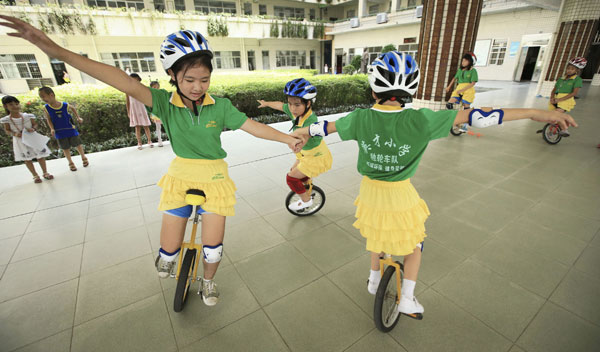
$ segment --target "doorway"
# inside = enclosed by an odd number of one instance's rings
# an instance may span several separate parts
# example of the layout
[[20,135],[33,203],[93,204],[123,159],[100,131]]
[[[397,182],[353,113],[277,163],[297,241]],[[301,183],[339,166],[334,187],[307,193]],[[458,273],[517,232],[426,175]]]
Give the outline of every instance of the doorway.
[[517,71],[515,77],[515,81],[523,82],[526,81],[536,81],[539,77],[539,72],[535,75],[538,61],[541,63],[540,56],[541,46],[532,46],[530,47],[524,47],[522,48],[518,66],[517,67]]
[[262,51],[262,69],[265,70],[269,70],[270,68],[269,51]]
[[52,69],[57,85],[61,85],[65,83],[66,83],[63,77],[64,76],[64,72],[66,72],[66,67],[64,63],[64,62],[56,60],[57,59],[51,59],[51,65]]

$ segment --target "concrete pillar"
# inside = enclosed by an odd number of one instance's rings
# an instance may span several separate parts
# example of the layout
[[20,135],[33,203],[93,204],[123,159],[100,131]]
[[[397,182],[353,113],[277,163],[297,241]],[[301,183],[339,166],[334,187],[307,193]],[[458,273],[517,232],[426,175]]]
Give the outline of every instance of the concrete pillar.
[[396,12],[397,12],[397,6],[398,0],[392,0],[391,3],[390,13],[393,14]]
[[549,97],[558,77],[564,75],[568,60],[574,57],[582,56],[585,57],[588,53],[594,36],[598,29],[600,13],[600,2],[596,0],[563,0],[557,26],[554,35],[552,47],[549,52],[550,56],[548,63],[544,70],[543,80],[538,84],[537,94],[545,97]]
[[600,66],[599,66],[598,70],[599,71],[594,74],[591,84],[593,86],[600,86]]
[[412,105],[417,108],[427,107],[436,111],[445,108],[446,101],[450,98],[445,89],[459,67],[462,56],[465,52],[472,51],[474,47],[480,19],[483,0],[425,0],[423,4],[423,16],[421,20],[418,55],[418,60],[421,76],[419,88]]
[[361,18],[367,15],[368,15],[367,2],[367,0],[359,0],[358,3],[358,18]]

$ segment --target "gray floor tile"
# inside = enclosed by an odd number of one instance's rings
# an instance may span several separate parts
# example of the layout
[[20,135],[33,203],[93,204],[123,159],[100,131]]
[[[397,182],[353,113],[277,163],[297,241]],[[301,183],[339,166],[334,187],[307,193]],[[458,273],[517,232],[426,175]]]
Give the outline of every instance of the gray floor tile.
[[168,290],[164,292],[164,296],[178,346],[186,346],[238,320],[259,309],[259,305],[233,267],[233,265],[219,270],[215,278],[220,293],[219,302],[216,306],[210,307],[204,305],[200,296],[196,295],[197,289],[196,282],[190,290],[190,294],[185,304],[184,310],[178,314],[172,310],[173,304],[174,290]]
[[344,294],[326,278],[322,278],[269,305],[264,309],[292,351],[325,351],[342,350],[352,345],[361,337],[373,328],[373,322]]
[[154,258],[149,254],[81,277],[80,280],[75,318],[75,326],[104,314],[144,299],[162,291],[154,264]]
[[322,228],[314,230],[306,234],[291,241],[292,244],[312,263],[325,273],[329,272],[353,260],[363,254],[365,251],[364,245],[343,230],[335,224],[330,224]]
[[85,241],[88,242],[104,238],[107,236],[130,229],[144,225],[144,218],[141,206],[137,205],[136,206],[129,208],[96,216],[94,214],[90,214],[87,224]]
[[561,212],[559,216],[555,216],[557,212],[556,208],[543,204],[539,204],[522,214],[529,220],[542,225],[546,227],[571,236],[587,242],[591,240],[600,228],[600,220],[591,219],[566,212]]
[[508,352],[527,352],[518,346],[516,345],[515,345],[514,344]]
[[431,289],[429,289],[419,296],[419,300],[425,309],[423,320],[419,321],[403,316],[389,334],[408,351],[443,352],[455,352],[506,351],[512,343],[508,340],[440,294]]
[[561,193],[560,188],[551,193],[547,193],[540,202],[542,205],[546,205],[562,211],[585,217],[600,220],[600,192],[596,192],[597,198],[590,199],[586,198],[572,196],[567,194]]
[[572,265],[577,259],[586,246],[586,242],[564,234],[531,221],[526,217],[521,217],[508,225],[498,233],[498,238],[505,239],[526,249],[537,253],[549,259],[555,260],[567,265]]
[[595,351],[600,344],[600,328],[579,318],[573,314],[559,307],[552,303],[548,302],[543,306],[541,310],[516,343],[528,352],[544,352],[583,351]]
[[588,246],[583,252],[575,264],[575,268],[584,272],[600,280],[600,247],[594,246]]
[[452,217],[450,213],[445,214],[441,213],[433,213],[427,220],[425,224],[428,238],[432,239],[446,248],[454,251],[464,256],[470,256],[487,241],[492,237],[489,232],[480,229],[467,224],[462,221],[468,221],[469,216],[459,217]]
[[[6,302],[0,303],[0,321],[2,325],[0,332],[0,339],[3,343],[0,347],[3,351],[9,351],[19,347],[27,345],[72,327],[77,289],[77,280],[72,280]],[[50,351],[49,347],[43,351]]]
[[320,277],[323,274],[296,249],[288,243],[284,243],[275,247],[253,256],[242,260],[234,264],[243,279],[261,305],[266,305]]
[[258,351],[262,352],[277,351],[289,351],[289,350],[263,311],[259,310],[239,320],[209,336],[184,348],[182,351],[221,351],[225,352],[238,351]]
[[461,219],[469,224],[487,231],[494,233],[500,230],[523,213],[518,210],[510,207],[510,204],[490,203],[481,202],[473,199],[468,199],[446,210],[448,214],[469,214],[469,217],[464,217]]
[[486,186],[490,186],[502,180],[503,176],[490,170],[483,169],[478,166],[480,165],[471,165],[473,166],[462,167],[459,169],[451,172],[452,175],[460,176],[478,184]]
[[551,301],[577,315],[595,324],[600,326],[600,297],[597,292],[600,292],[600,279],[592,277],[575,269],[572,269],[554,292],[550,298]]
[[456,188],[451,188],[449,189],[437,186],[435,183],[431,182],[422,187],[417,188],[420,197],[426,201],[431,213],[442,213],[452,206],[458,203],[464,199],[460,194],[460,190]]
[[235,262],[253,255],[275,246],[285,241],[283,237],[261,217],[244,222],[245,223],[226,227],[224,243],[224,248],[228,256]]
[[24,347],[15,350],[15,352],[64,352],[70,350],[72,333],[72,328],[70,328],[55,335],[54,335],[33,343]]
[[366,239],[361,235],[359,230],[353,226],[353,225],[356,220],[355,215],[351,215],[336,221],[335,223],[347,233],[351,235],[358,240],[364,245],[366,246]]
[[465,257],[455,252],[444,247],[433,240],[429,240],[426,237],[422,257],[422,261],[419,272],[419,279],[428,285],[432,285],[460,265],[465,259]]
[[151,253],[150,243],[148,237],[145,226],[141,226],[107,236],[102,239],[86,243],[84,247],[81,271],[83,275],[147,254]]
[[497,189],[514,194],[532,201],[537,201],[544,197],[548,192],[546,187],[541,186],[531,183],[523,181],[513,178],[509,178],[505,180],[498,183],[493,186],[494,189]]
[[256,210],[250,206],[248,202],[242,198],[238,198],[235,207],[235,216],[228,217],[226,222],[226,226],[231,226],[244,223],[249,220],[256,218],[260,216]]
[[442,177],[435,178],[428,182],[438,187],[454,191],[460,193],[462,199],[468,198],[480,192],[486,188],[472,181],[459,176],[449,177],[446,175],[443,176],[438,173]]
[[1,240],[0,241],[0,265],[8,264],[12,257],[16,249],[22,238],[22,236],[16,236],[18,237],[13,237]]
[[0,302],[27,294],[75,278],[79,276],[82,249],[81,245],[71,247],[50,253],[18,262],[13,264],[9,264],[0,282]]
[[501,190],[493,189],[486,189],[476,194],[472,199],[479,202],[488,204],[492,203],[499,206],[503,206],[519,212],[522,212],[532,207],[535,203],[532,201],[517,195],[507,192]]
[[354,205],[354,200],[356,196],[349,195],[341,191],[336,191],[326,194],[326,201],[324,207],[318,212],[333,221],[336,221],[341,219],[355,214],[356,208]]
[[[36,211],[31,220],[33,222],[42,222],[59,224],[63,221],[57,220],[60,219],[67,218],[70,220],[85,219],[88,214],[89,201],[84,201],[71,204],[53,207],[44,210],[40,210]],[[64,215],[68,213],[68,216]]]
[[248,203],[257,213],[261,215],[265,215],[282,209],[285,205],[285,199],[290,189],[286,190],[277,186],[271,188],[254,193],[249,195],[245,195],[244,198]]
[[568,271],[568,267],[558,262],[544,257],[532,251],[523,248],[519,242],[513,242],[499,238],[494,238],[478,251],[472,258],[515,283],[547,299],[564,277]]
[[73,333],[72,352],[83,351],[87,352],[96,351],[177,351],[177,349],[162,294],[161,293],[143,300],[80,325],[75,326]]
[[16,236],[19,236],[23,234],[29,225],[32,214],[27,214],[20,216],[14,217],[10,217],[0,220],[0,239],[4,239]]
[[25,259],[83,243],[85,232],[86,219],[81,219],[67,224],[47,229],[34,232],[28,232],[24,235],[22,240],[14,254],[12,260],[13,262]]
[[282,236],[289,240],[290,240],[323,227],[332,221],[317,212],[317,214],[305,217],[298,217],[291,214],[286,210],[281,210],[274,213],[264,216],[265,220],[271,224]]
[[368,334],[353,345],[345,351],[348,352],[360,352],[383,351],[394,351],[401,352],[406,350],[402,347],[388,334],[383,333],[375,329]]
[[539,297],[512,283],[507,279],[472,261],[468,260],[437,283],[433,288],[482,321],[503,335],[514,341],[524,330],[543,304],[544,300]]

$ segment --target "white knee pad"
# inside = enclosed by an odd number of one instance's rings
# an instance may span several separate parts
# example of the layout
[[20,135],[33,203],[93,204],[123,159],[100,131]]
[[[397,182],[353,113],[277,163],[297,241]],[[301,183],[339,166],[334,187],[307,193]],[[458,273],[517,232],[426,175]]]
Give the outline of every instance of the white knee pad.
[[503,114],[504,116],[504,111],[500,109],[493,110],[486,112],[480,109],[473,109],[469,114],[469,125],[473,127],[482,128],[488,127],[493,125],[502,124]]
[[215,246],[210,246],[204,245],[203,248],[203,252],[204,260],[208,263],[217,263],[221,261],[222,257],[223,250],[223,246],[224,245],[220,244]]

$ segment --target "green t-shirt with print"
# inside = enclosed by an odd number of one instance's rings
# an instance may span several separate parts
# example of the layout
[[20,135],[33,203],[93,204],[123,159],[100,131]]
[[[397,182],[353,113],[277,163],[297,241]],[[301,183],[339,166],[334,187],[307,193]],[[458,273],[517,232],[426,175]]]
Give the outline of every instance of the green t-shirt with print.
[[247,116],[235,108],[228,99],[212,97],[207,93],[202,106],[198,106],[199,115],[195,116],[191,110],[184,106],[179,95],[175,92],[171,93],[163,89],[156,89],[150,88],[152,95],[152,113],[159,117],[169,138],[174,153],[179,157],[193,159],[206,159],[213,160],[226,158],[227,154],[221,145],[220,134],[226,128],[233,130],[240,128],[247,121]]
[[572,93],[575,88],[582,88],[582,77],[574,75],[576,76],[571,76],[567,78],[560,77],[556,83],[555,94],[559,94],[561,93],[568,94]]
[[[291,112],[288,104],[283,104],[283,111],[295,122],[291,130],[295,130],[302,127],[307,127],[312,124],[318,122],[318,119],[316,115],[310,111],[310,115],[302,122],[301,126],[297,125],[295,121],[296,119]],[[316,147],[321,143],[322,137],[314,137],[309,139],[309,140],[302,149],[304,150],[308,150],[312,149]]]
[[454,77],[457,81],[458,84],[465,83],[469,83],[478,82],[478,74],[476,70],[477,69],[472,68],[469,70],[461,70],[463,69],[458,70]]
[[446,137],[452,126],[458,111],[454,110],[444,110],[435,112],[429,109],[384,111],[377,108],[382,105],[376,105],[370,109],[358,109],[335,122],[337,132],[342,140],[356,140],[359,147],[359,153],[357,167],[359,173],[372,179],[386,181],[399,181],[407,179],[413,176],[428,144],[431,140]]

